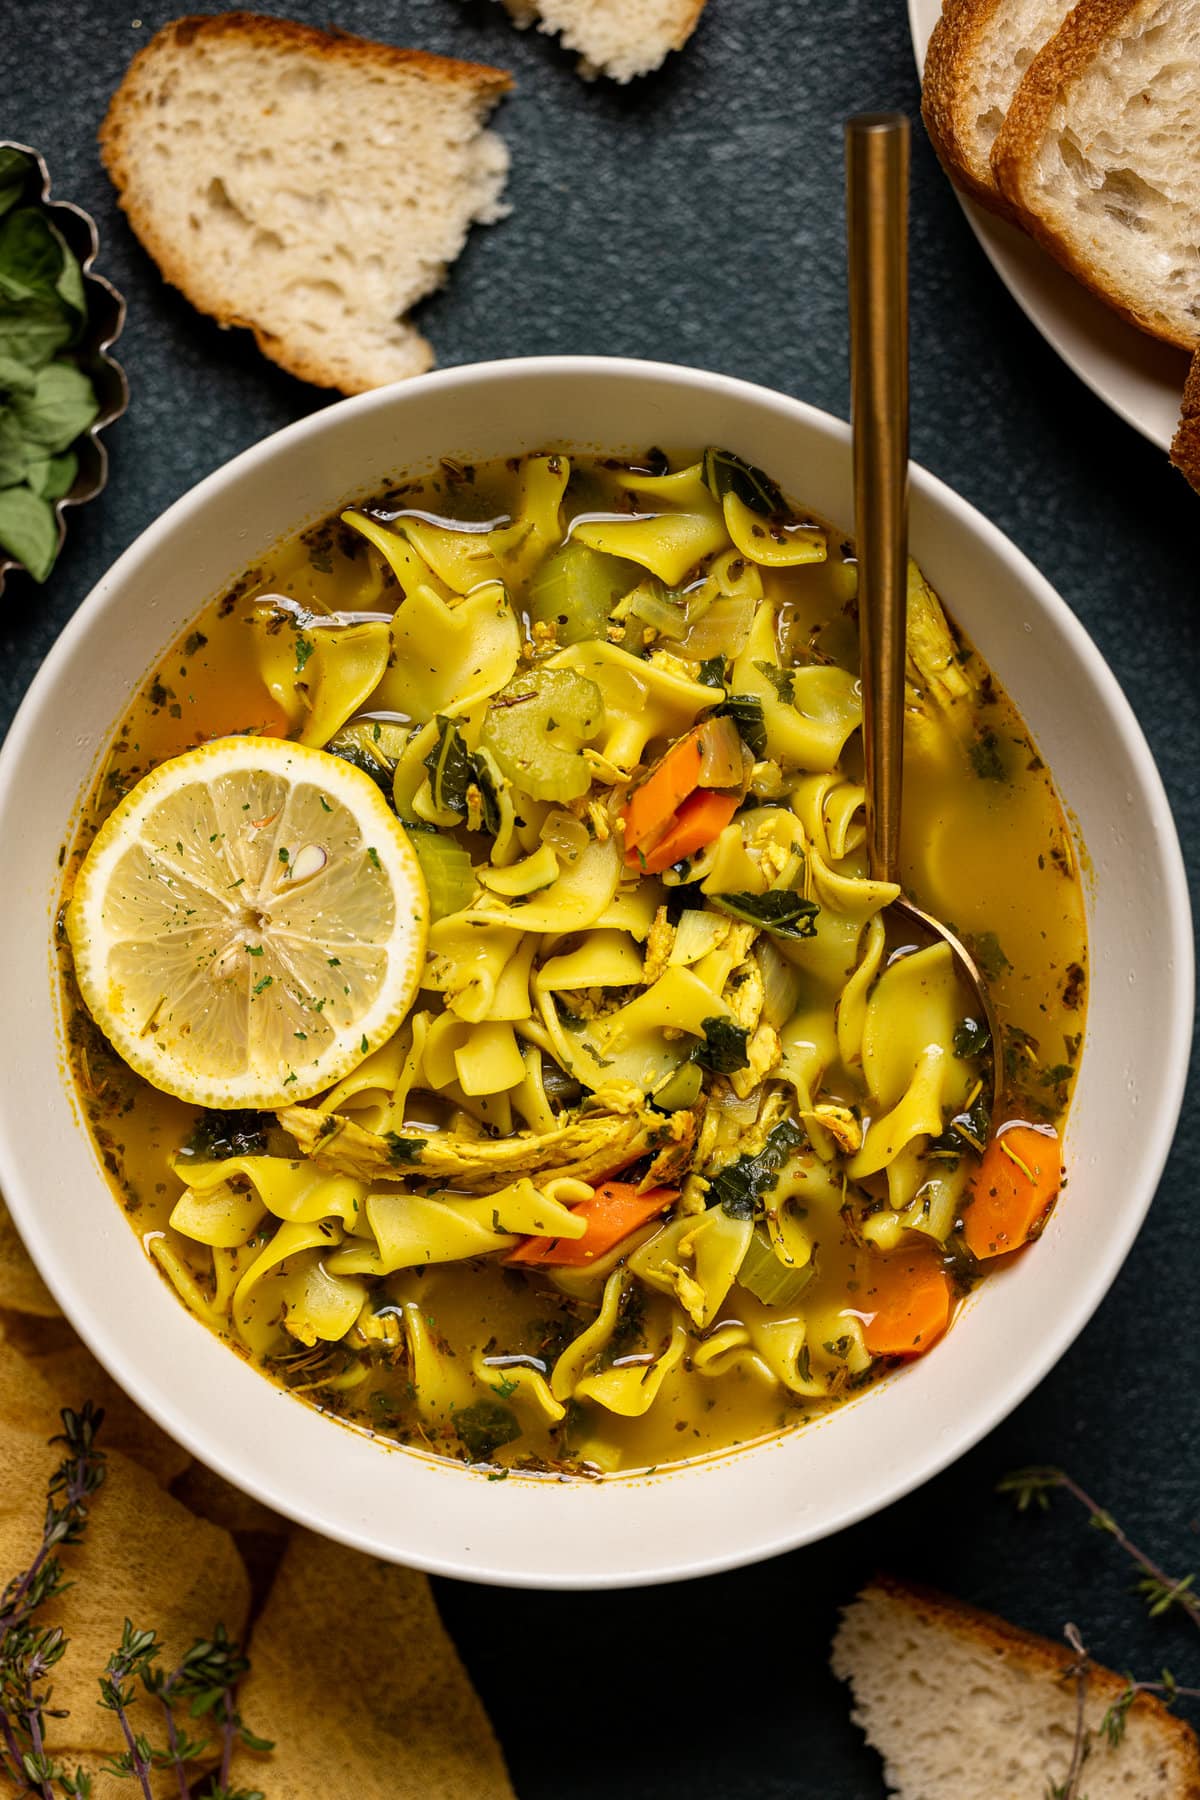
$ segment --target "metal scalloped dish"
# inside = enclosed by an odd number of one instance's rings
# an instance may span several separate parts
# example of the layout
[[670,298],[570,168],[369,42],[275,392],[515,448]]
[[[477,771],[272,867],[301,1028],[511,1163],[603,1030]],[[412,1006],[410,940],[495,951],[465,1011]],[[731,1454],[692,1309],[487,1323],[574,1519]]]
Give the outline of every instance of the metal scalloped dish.
[[[58,525],[57,555],[66,539],[66,509],[83,505],[101,493],[108,479],[108,456],[100,434],[123,414],[128,404],[128,386],[124,370],[108,353],[123,329],[126,309],[122,295],[92,267],[99,248],[98,230],[92,216],[71,202],[50,200],[51,179],[45,159],[31,146],[4,139],[0,147],[27,155],[37,173],[37,184],[31,177],[28,201],[43,208],[80,264],[87,303],[85,332],[75,351],[75,359],[92,381],[100,408],[92,424],[73,446],[78,456],[78,470],[69,492],[53,503]],[[0,551],[0,594],[10,570],[23,570],[24,564]]]

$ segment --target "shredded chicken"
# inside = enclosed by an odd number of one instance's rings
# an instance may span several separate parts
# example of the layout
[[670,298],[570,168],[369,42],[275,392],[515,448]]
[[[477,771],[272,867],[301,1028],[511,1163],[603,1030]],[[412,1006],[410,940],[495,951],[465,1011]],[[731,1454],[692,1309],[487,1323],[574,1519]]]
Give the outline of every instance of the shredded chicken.
[[658,908],[646,941],[646,952],[642,980],[648,986],[658,979],[667,969],[676,934],[676,928],[669,921],[665,905]]
[[944,708],[970,695],[972,686],[961,665],[956,644],[952,636],[939,600],[922,576],[914,561],[908,563],[907,598],[907,656],[909,681],[919,691]]
[[771,1025],[760,1024],[753,1032],[747,1043],[748,1066],[733,1073],[729,1078],[734,1093],[741,1099],[747,1099],[781,1060],[782,1048],[778,1032]]
[[722,997],[729,1007],[735,1024],[753,1032],[759,1023],[765,998],[765,983],[757,963],[749,958],[734,969],[724,987]]
[[645,1109],[632,1113],[588,1113],[546,1134],[519,1133],[503,1139],[475,1141],[451,1132],[376,1135],[342,1115],[297,1105],[277,1112],[278,1123],[293,1136],[302,1154],[327,1171],[362,1180],[413,1175],[465,1189],[485,1187],[499,1179],[551,1169],[559,1176],[585,1180],[604,1176],[654,1151],[691,1156],[697,1121],[686,1111],[666,1116]]

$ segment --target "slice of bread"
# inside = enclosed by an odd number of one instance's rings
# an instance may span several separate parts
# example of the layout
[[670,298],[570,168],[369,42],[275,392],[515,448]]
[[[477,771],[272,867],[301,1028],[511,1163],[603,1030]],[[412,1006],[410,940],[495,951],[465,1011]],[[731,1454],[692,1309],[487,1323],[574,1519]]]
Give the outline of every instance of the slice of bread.
[[420,372],[432,365],[432,348],[403,315],[416,301],[436,288],[463,247],[470,225],[503,216],[500,197],[509,164],[505,144],[482,123],[512,81],[504,72],[250,13],[179,19],[163,28],[136,57],[111,102],[100,136],[102,155],[134,230],[168,281],[223,325],[248,325],[266,355],[304,380],[354,393]]
[[536,21],[543,32],[559,34],[564,47],[581,55],[580,72],[587,75],[604,74],[621,84],[656,70],[671,51],[681,49],[695,29],[706,0],[502,0],[515,22],[523,27]]
[[1075,0],[947,0],[928,43],[923,79],[922,112],[927,131],[945,169],[957,186],[992,210],[1007,216],[1012,210],[997,186],[991,167],[992,145],[1025,72],[1038,52],[1057,32]]
[[1193,355],[1183,393],[1180,418],[1170,451],[1170,459],[1196,490],[1200,493],[1200,350]]
[[[1074,1652],[934,1592],[882,1577],[864,1589],[843,1614],[831,1658],[835,1675],[851,1684],[855,1719],[883,1758],[889,1791],[901,1800],[1039,1800],[1068,1774],[1075,1734],[1077,1689],[1070,1674]],[[1093,1664],[1089,1676],[1085,1718],[1093,1736],[1081,1790],[1089,1800],[1200,1800],[1200,1746],[1190,1728],[1151,1696],[1139,1696],[1129,1710],[1124,1739],[1113,1749],[1098,1735],[1104,1711],[1126,1690],[1124,1679]]]
[[993,147],[992,164],[997,183],[1027,229],[1079,279],[1142,330],[1186,348],[1200,346],[1200,11],[1195,0],[1081,0],[1054,38],[1035,56],[1018,89]]

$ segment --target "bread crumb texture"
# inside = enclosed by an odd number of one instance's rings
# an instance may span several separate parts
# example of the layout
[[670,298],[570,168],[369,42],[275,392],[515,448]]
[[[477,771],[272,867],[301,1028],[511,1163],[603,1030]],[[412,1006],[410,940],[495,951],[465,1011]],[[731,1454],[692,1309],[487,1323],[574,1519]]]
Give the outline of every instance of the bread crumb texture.
[[1056,33],[1074,0],[947,0],[929,42],[924,74],[923,113],[930,136],[948,173],[956,183],[994,210],[1007,213],[1009,209],[992,175],[991,149],[1024,73],[1041,47]]
[[[1037,1800],[1068,1773],[1075,1733],[1076,1683],[1064,1674],[1072,1662],[1071,1650],[927,1590],[883,1578],[868,1586],[845,1611],[833,1644],[832,1669],[852,1690],[854,1719],[883,1758],[889,1791],[900,1800]],[[1098,1734],[1104,1711],[1125,1689],[1125,1679],[1093,1665],[1089,1682],[1085,1719],[1094,1739],[1085,1766],[1083,1789],[1089,1800],[1200,1800],[1200,1747],[1192,1730],[1151,1697],[1140,1696],[1129,1712],[1125,1738],[1113,1749]]]
[[1027,70],[996,139],[991,162],[998,183],[1028,229],[1078,277],[1141,329],[1190,349],[1200,345],[1200,13],[1196,0],[1082,0]]
[[543,32],[558,34],[565,48],[581,56],[581,72],[587,75],[603,74],[622,84],[657,69],[672,50],[682,49],[695,28],[706,0],[502,0],[517,25],[526,26],[536,21]]
[[474,223],[491,223],[508,211],[500,199],[509,166],[506,145],[484,122],[512,80],[502,71],[247,13],[179,19],[160,30],[134,60],[111,103],[100,134],[102,156],[135,232],[168,281],[224,326],[248,326],[266,355],[301,379],[355,393],[424,371],[433,364],[433,350],[404,314],[440,284]]

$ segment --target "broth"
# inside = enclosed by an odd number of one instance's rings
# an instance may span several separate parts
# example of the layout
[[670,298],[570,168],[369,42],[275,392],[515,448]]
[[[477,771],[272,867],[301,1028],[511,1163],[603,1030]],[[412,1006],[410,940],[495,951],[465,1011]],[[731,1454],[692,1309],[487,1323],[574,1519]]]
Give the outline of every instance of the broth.
[[[825,770],[781,762],[769,752],[857,703],[853,549],[817,520],[747,510],[768,548],[821,540],[825,558],[775,567],[725,549],[702,549],[679,581],[656,580],[629,550],[602,636],[581,635],[578,591],[558,616],[546,574],[558,544],[525,561],[511,524],[530,517],[531,458],[475,469],[449,464],[367,506],[367,519],[447,572],[501,549],[520,620],[521,662],[506,686],[558,664],[568,637],[581,646],[574,666],[610,678],[587,646],[607,643],[668,682],[711,684],[711,710],[739,688],[739,665],[761,692],[749,722],[735,710],[750,788],[718,837],[658,872],[627,868],[612,903],[585,927],[540,932],[533,974],[554,957],[621,953],[695,971],[738,931],[736,966],[711,991],[729,1031],[693,1044],[710,1062],[680,1061],[671,1079],[704,1085],[688,1103],[710,1160],[678,1175],[675,1203],[583,1267],[512,1263],[511,1249],[369,1273],[379,1267],[378,1226],[338,1225],[331,1279],[364,1282],[367,1299],[351,1330],[328,1341],[295,1312],[297,1257],[264,1274],[234,1323],[230,1294],[277,1227],[269,1212],[240,1246],[217,1250],[176,1228],[191,1173],[239,1150],[312,1171],[275,1117],[208,1114],[153,1087],[124,1064],[80,1002],[64,933],[62,959],[71,1074],[111,1187],[163,1276],[232,1347],[308,1402],[382,1438],[507,1471],[596,1476],[727,1450],[803,1423],[896,1365],[896,1351],[871,1352],[880,1268],[907,1255],[942,1271],[954,1303],[989,1264],[969,1254],[962,1229],[979,1144],[1009,1119],[1061,1134],[1082,1039],[1086,956],[1083,898],[1071,840],[1052,781],[1010,700],[957,634],[939,703],[914,669],[908,716],[902,875],[907,893],[962,934],[984,971],[1003,1031],[1004,1119],[979,1114],[988,1053],[960,1029],[967,998],[952,994],[959,1031],[944,1049],[942,1131],[917,1133],[886,1167],[857,1175],[883,1107],[845,1041],[856,1007],[884,1045],[910,1029],[900,998],[890,1033],[869,1024],[884,979],[923,948],[875,932],[862,845],[861,751],[853,722]],[[142,686],[108,749],[65,866],[64,902],[99,826],[151,769],[193,747],[233,734],[285,739],[304,717],[303,670],[322,614],[397,614],[418,581],[337,516],[277,549],[229,593],[204,608]],[[630,524],[711,516],[685,463],[653,454],[641,472],[611,459],[575,459],[561,501],[560,540],[584,549],[577,566],[610,579]],[[578,1074],[615,1015],[659,978],[648,966],[637,982],[546,993],[498,1035],[537,1062],[554,1121],[589,1117]],[[437,1085],[425,1065],[395,1116],[369,1086],[338,1103],[367,1132],[451,1133],[485,1146],[532,1125],[518,1086],[470,1095],[457,1078]],[[510,870],[555,842],[559,876],[570,868],[571,819],[589,846],[603,845],[631,773],[656,764],[677,732],[653,732],[631,765],[598,753],[591,790],[560,803],[517,793]],[[388,680],[332,744],[387,785],[393,753],[447,727],[412,710],[410,687]],[[800,872],[782,894],[824,895],[789,938],[721,908],[762,894],[712,893],[714,859],[764,869],[764,892],[792,855]],[[435,774],[397,795],[419,853],[433,836],[460,843],[486,873],[495,843],[477,813],[438,810]],[[735,630],[771,615],[771,658],[697,657],[706,603],[750,595]],[[362,1200],[393,1219],[409,1199],[457,1202],[455,1181],[423,1179],[419,1164],[375,1173]],[[496,688],[458,717],[468,752],[514,743]],[[476,882],[471,907],[505,931],[538,891],[498,900]],[[432,1030],[463,994],[438,978],[413,1008]],[[683,931],[718,938],[708,956],[672,964]],[[659,1062],[681,1043],[679,1029],[660,1020],[650,1033]],[[748,1093],[735,1058],[757,1044],[765,1065]],[[604,689],[606,730],[635,725]],[[738,1283],[754,1240],[758,1294]],[[763,1009],[790,994],[792,1012],[771,1027]],[[589,1332],[588,1357],[570,1380],[572,1348]],[[252,1191],[255,1171],[238,1167],[233,1193]],[[579,1062],[561,1070],[552,1052],[565,1041]],[[677,1227],[705,1225],[708,1251]],[[928,977],[946,1008],[945,976]]]

